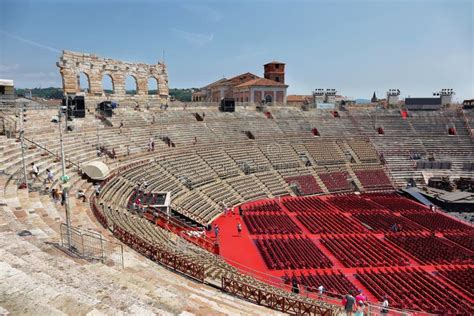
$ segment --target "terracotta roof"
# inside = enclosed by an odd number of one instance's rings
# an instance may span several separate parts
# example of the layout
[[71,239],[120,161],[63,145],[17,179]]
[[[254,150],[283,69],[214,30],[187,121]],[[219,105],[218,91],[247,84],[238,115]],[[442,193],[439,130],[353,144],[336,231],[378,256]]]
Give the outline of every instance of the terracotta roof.
[[303,102],[307,100],[309,100],[313,98],[312,95],[288,95],[287,98],[287,102]]
[[264,78],[258,78],[246,82],[236,86],[236,88],[239,88],[251,86],[271,86],[288,87],[288,86],[282,83],[268,79]]
[[220,79],[201,88],[202,89],[208,89],[213,86],[218,85],[228,80],[229,79],[223,78],[221,79]]
[[285,63],[273,60],[274,61],[269,62],[263,65],[265,66],[271,64],[283,64],[284,66]]

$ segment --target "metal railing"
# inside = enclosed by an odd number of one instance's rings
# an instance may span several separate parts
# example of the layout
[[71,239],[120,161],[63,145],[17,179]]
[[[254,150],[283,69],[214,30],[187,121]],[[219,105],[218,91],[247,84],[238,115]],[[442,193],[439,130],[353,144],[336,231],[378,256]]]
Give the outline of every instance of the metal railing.
[[[43,150],[47,152],[51,155],[59,159],[61,158],[61,156],[53,152],[45,147],[45,146],[38,143],[25,137],[24,136],[24,140],[32,144],[33,145],[38,147]],[[76,167],[78,171],[81,170],[79,164],[74,162],[71,159],[67,159],[66,157],[65,161]]]
[[[123,254],[123,246],[120,244],[106,240],[101,234],[93,231],[86,231],[73,227],[70,228],[69,232],[66,224],[62,222],[60,227],[61,239],[61,246],[67,249],[82,258],[90,260],[98,260],[104,263],[111,263],[118,266],[124,267]],[[70,233],[70,239],[67,237]],[[68,240],[70,240],[70,245],[68,241]]]

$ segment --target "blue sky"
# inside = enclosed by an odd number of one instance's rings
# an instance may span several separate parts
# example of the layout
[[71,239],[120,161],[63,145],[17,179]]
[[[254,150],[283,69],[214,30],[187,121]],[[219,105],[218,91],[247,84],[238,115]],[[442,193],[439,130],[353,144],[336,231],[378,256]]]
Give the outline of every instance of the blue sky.
[[0,0],[0,78],[13,78],[17,87],[60,86],[61,81],[56,63],[63,49],[94,53],[100,56],[136,62],[155,63],[162,58],[164,49],[171,88],[199,87],[225,76],[229,77],[248,71],[262,76],[264,63],[275,59],[287,63],[287,81],[290,94],[310,94],[314,88],[336,88],[342,95],[369,98],[375,90],[380,97],[388,88],[399,88],[404,96],[429,96],[433,92],[442,88],[455,88],[458,99],[474,97],[474,1],[421,1],[384,0],[358,1],[330,0],[322,1],[223,1],[82,1],[52,0],[48,1]]

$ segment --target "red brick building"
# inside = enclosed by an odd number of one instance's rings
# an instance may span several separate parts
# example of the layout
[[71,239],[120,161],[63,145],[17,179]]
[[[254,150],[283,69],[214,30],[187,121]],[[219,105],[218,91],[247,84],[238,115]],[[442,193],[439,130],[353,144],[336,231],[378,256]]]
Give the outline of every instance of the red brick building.
[[219,102],[224,98],[234,98],[236,102],[261,103],[279,103],[286,104],[287,99],[286,94],[288,86],[285,83],[285,64],[275,61],[273,61],[264,65],[264,79],[258,76],[248,72],[228,79],[224,78],[214,82],[202,88],[198,91],[193,93],[193,101],[200,102]]

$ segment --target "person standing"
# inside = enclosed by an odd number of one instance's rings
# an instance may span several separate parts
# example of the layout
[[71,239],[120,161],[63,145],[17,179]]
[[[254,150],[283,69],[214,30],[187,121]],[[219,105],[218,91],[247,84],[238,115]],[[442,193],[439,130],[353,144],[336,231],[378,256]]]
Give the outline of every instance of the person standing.
[[347,316],[352,316],[354,309],[355,299],[353,295],[349,292],[345,295],[345,296],[343,300],[344,309],[346,313]]
[[388,314],[389,310],[389,305],[388,298],[385,296],[383,296],[383,300],[382,304],[381,315],[384,316]]
[[219,228],[217,224],[214,226],[214,232],[216,240],[218,237],[219,232]]
[[367,300],[367,297],[364,295],[362,290],[359,290],[357,296],[355,297],[357,305],[359,302],[363,302],[365,304]]
[[322,298],[324,291],[325,290],[323,285],[321,285],[317,288],[318,292],[319,298]]
[[356,311],[355,316],[364,316],[365,305],[363,301],[358,301],[360,302],[356,303]]
[[241,224],[239,221],[237,224],[237,229],[239,237],[241,236],[242,228]]
[[296,277],[294,276],[293,275],[292,282],[292,293],[296,294],[300,294],[298,293],[300,292],[298,282]]

